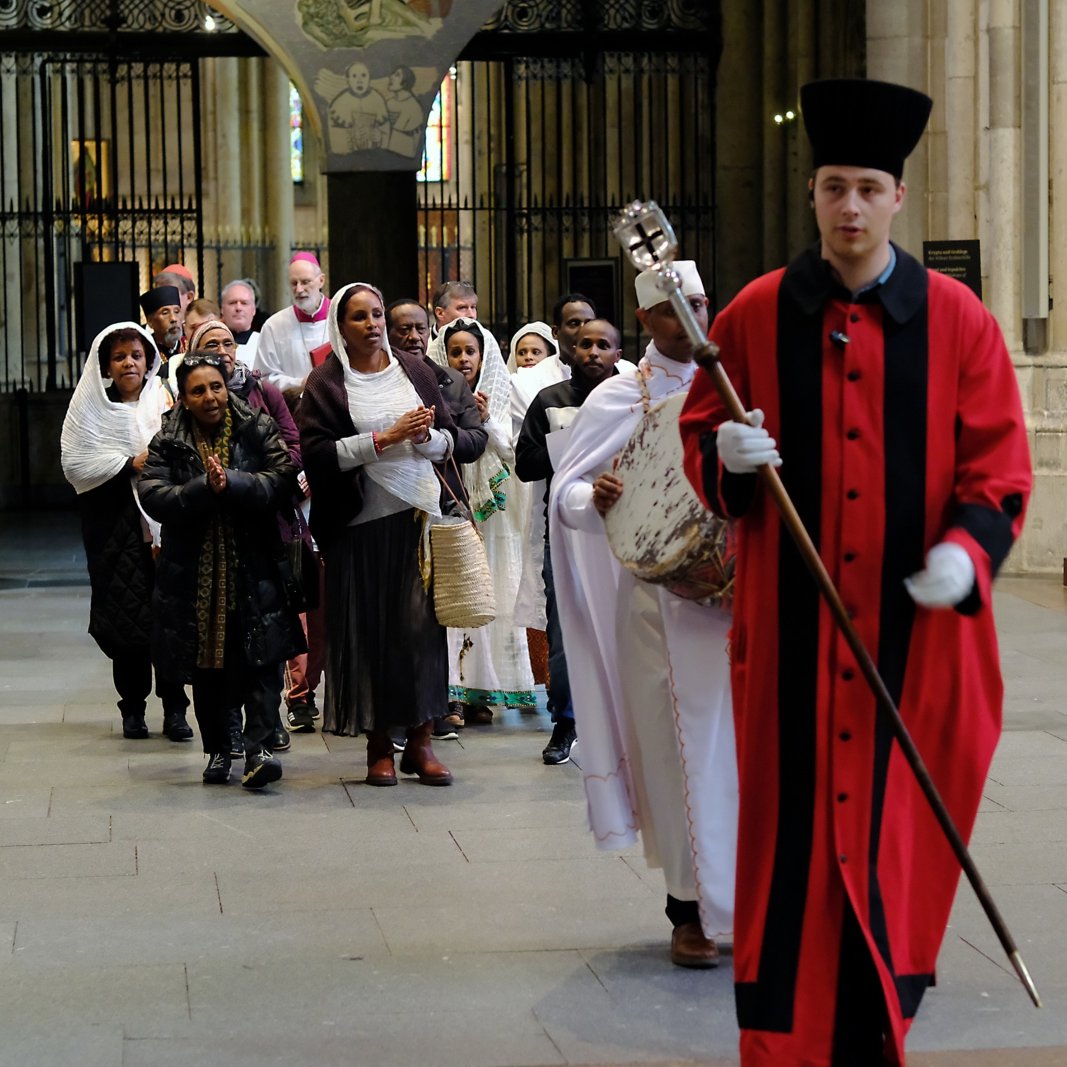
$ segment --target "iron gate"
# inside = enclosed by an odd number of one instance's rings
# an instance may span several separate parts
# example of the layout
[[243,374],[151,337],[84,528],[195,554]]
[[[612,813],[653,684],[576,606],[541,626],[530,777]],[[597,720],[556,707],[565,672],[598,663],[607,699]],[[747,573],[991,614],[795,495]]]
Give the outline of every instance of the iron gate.
[[72,385],[84,354],[79,343],[75,287],[76,268],[79,263],[137,262],[142,289],[163,264],[194,257],[202,275],[203,241],[199,65],[195,59],[122,59],[115,55],[15,54],[0,56],[0,308],[0,388],[40,390]]
[[[698,261],[714,306],[715,250],[714,78],[717,52],[709,14],[692,9],[675,16],[703,26],[703,33],[659,32],[653,45],[644,38],[651,32],[639,24],[637,3],[615,5],[618,24],[631,27],[624,33],[591,33],[580,38],[558,31],[561,17],[530,26],[553,32],[526,37],[521,33],[484,33],[481,54],[496,49],[500,57],[466,60],[455,65],[441,95],[442,115],[431,115],[428,131],[428,165],[419,187],[420,277],[424,299],[444,280],[470,279],[478,290],[480,316],[499,338],[508,337],[527,320],[547,318],[559,294],[595,285],[602,310],[622,328],[627,356],[635,355],[637,343],[632,276],[610,231],[620,207],[635,199],[655,198],[665,208],[680,239],[682,256]],[[552,4],[506,5],[503,22],[521,7],[556,11]],[[601,20],[609,19],[612,4],[597,4]],[[523,55],[524,47],[546,54]],[[661,4],[656,18],[667,19]]]

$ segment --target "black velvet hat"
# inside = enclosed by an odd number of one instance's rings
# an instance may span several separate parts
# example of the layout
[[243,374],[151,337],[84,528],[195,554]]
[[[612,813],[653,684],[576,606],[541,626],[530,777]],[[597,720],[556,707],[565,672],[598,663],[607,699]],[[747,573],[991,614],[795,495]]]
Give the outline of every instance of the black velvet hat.
[[813,152],[814,168],[829,164],[872,168],[892,173],[898,180],[902,176],[905,158],[913,151],[924,131],[932,106],[932,100],[921,92],[901,85],[864,79],[828,79],[808,83],[800,89],[800,107]]
[[150,289],[140,295],[139,302],[143,312],[147,317],[165,306],[181,306],[181,301],[178,289],[174,286],[164,285]]

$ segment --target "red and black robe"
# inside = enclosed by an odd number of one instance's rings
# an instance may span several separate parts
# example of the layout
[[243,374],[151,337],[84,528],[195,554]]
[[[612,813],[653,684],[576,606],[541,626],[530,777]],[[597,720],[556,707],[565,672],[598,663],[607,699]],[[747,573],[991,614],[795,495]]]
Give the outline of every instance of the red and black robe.
[[[1000,727],[1002,692],[990,584],[1019,531],[1031,483],[1029,449],[1014,371],[996,321],[965,285],[927,270],[900,249],[888,280],[855,298],[837,284],[815,246],[788,266],[751,282],[716,318],[711,333],[746,409],[761,408],[783,458],[782,478],[962,834],[969,836]],[[728,416],[706,373],[698,372],[681,418],[687,474],[706,505],[739,521],[732,674],[741,789],[735,947],[736,996],[744,1067],[837,1067],[864,992],[888,1024],[887,1062],[903,1063],[904,1036],[932,975],[959,875],[958,866],[838,631],[757,476],[725,473],[716,454],[715,429]],[[917,608],[903,580],[923,568],[926,550],[946,539],[962,545],[976,564],[976,587],[954,611]]]

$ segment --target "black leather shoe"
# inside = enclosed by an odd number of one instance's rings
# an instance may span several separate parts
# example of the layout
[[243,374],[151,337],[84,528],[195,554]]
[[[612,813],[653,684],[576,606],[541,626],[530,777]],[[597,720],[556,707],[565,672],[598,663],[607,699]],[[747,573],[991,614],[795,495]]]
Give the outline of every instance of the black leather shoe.
[[559,720],[555,725],[549,742],[542,752],[543,762],[548,765],[561,765],[569,762],[571,751],[577,740],[574,720]]
[[209,760],[202,777],[205,784],[227,784],[231,771],[231,759],[227,753],[213,753],[209,755]]
[[291,742],[289,734],[283,727],[279,726],[275,728],[272,739],[272,751],[287,751],[291,746]]
[[184,714],[165,717],[163,725],[163,733],[173,742],[182,742],[191,740],[194,735],[192,729],[189,725]]
[[132,715],[123,718],[123,737],[127,739],[147,739],[150,735],[145,721],[144,714]]

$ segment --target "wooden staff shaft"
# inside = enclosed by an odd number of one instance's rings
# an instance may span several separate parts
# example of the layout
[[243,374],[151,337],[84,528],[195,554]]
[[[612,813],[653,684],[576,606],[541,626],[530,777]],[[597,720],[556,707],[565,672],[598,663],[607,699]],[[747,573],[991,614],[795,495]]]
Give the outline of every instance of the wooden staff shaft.
[[[875,698],[877,707],[891,726],[894,736],[1002,946],[1035,1006],[1041,1007],[1040,998],[1014,940],[975,863],[931,777],[911,736],[869,653],[855,629],[839,594],[776,469],[767,464],[757,470],[773,499],[781,518],[815,581]],[[703,343],[695,354],[698,362],[710,375],[721,398],[735,421],[747,423],[746,412],[718,358],[718,347],[711,343]]]

